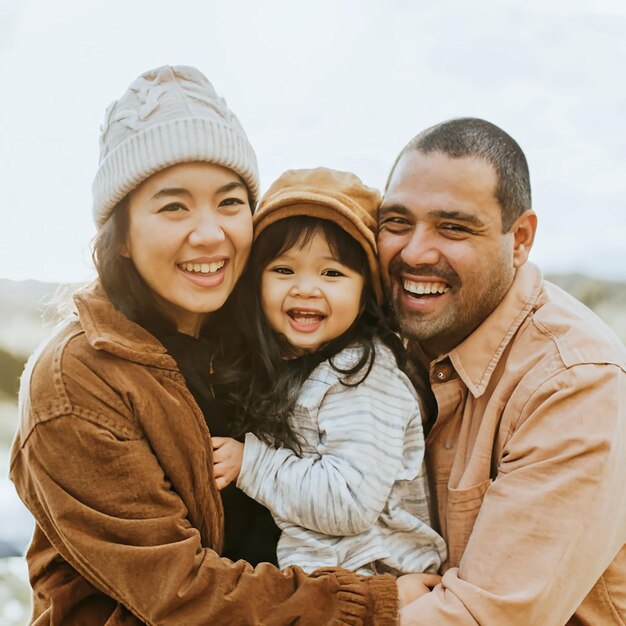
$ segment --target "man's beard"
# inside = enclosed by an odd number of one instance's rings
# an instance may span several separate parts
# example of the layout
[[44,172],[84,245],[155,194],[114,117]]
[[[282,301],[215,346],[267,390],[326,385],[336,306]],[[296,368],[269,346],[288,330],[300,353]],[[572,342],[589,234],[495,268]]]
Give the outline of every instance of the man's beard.
[[[460,343],[484,321],[500,302],[510,286],[511,280],[505,271],[495,271],[489,275],[489,279],[475,285],[463,284],[458,274],[448,264],[412,266],[405,264],[398,255],[389,263],[390,299],[394,325],[405,339],[418,342],[427,350],[431,345],[437,353],[442,354],[450,350]],[[436,316],[405,309],[402,303],[403,284],[402,276],[413,276],[418,280],[425,277],[438,278],[449,286],[452,301]],[[464,293],[463,286],[468,292]]]

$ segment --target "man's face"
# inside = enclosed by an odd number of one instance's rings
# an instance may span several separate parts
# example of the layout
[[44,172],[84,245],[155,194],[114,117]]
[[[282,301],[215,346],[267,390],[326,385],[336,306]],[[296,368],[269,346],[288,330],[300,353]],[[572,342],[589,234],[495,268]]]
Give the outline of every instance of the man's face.
[[418,341],[431,358],[444,354],[464,340],[493,311],[508,290],[514,278],[514,234],[502,232],[501,208],[495,197],[497,178],[494,168],[484,160],[475,157],[451,158],[439,152],[425,154],[412,150],[402,156],[392,176],[379,213],[378,249],[383,276],[402,334],[408,339]]

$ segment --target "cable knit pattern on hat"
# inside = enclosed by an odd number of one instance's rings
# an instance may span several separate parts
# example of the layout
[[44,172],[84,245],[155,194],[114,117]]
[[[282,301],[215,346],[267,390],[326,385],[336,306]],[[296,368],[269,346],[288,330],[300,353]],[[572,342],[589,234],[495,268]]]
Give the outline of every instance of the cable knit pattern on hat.
[[255,204],[259,190],[259,180],[256,156],[239,121],[203,74],[193,67],[181,66],[163,66],[144,73],[130,85],[125,94],[107,108],[100,136],[100,162],[93,186],[93,213],[96,224],[99,228],[110,216],[115,205],[139,184],[153,174],[165,168],[182,162],[201,161],[213,163],[229,168],[239,174],[248,187],[251,206]]

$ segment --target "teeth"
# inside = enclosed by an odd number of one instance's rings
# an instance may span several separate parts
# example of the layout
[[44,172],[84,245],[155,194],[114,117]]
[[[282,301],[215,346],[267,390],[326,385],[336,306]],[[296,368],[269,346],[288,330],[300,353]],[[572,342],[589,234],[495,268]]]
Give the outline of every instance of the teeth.
[[314,324],[324,319],[324,315],[316,312],[295,310],[292,310],[287,313],[295,320],[300,323],[307,324]]
[[217,271],[222,268],[225,264],[225,260],[209,263],[181,263],[180,266],[183,270],[191,272],[206,274],[213,273]]
[[442,294],[448,292],[449,288],[444,282],[420,282],[404,279],[403,284],[403,288],[408,292],[419,295],[438,294]]
[[314,317],[306,316],[295,315],[294,318],[297,321],[304,324],[314,324],[318,322],[321,318],[318,316]]

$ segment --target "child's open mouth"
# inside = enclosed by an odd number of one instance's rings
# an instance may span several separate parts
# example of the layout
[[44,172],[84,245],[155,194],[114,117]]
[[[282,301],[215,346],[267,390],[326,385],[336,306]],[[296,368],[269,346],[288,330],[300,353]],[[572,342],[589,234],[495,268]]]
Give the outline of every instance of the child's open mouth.
[[326,316],[318,311],[305,309],[290,309],[287,312],[292,327],[296,330],[303,332],[312,332],[317,329]]

